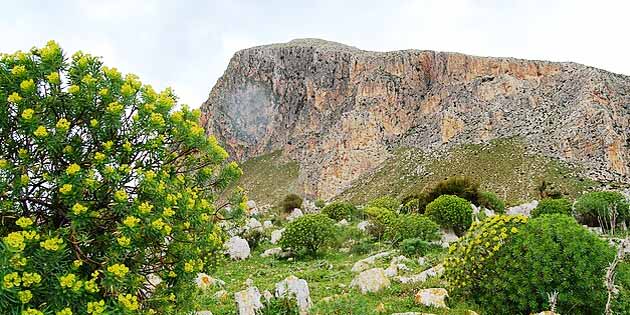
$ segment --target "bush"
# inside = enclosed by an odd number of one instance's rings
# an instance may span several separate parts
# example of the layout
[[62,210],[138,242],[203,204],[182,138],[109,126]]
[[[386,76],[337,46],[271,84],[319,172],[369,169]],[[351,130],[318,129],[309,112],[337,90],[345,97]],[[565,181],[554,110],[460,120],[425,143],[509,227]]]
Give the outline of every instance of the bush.
[[[183,106],[177,111],[176,99],[170,88],[158,93],[131,74],[124,76],[114,68],[104,67],[99,58],[80,52],[68,59],[56,43],[50,41],[45,47],[11,55],[0,55],[0,188],[0,220],[4,229],[0,246],[0,278],[5,280],[0,295],[0,309],[2,314],[86,314],[86,309],[105,309],[106,314],[128,314],[152,309],[171,314],[185,314],[198,309],[193,297],[198,291],[193,281],[198,272],[209,272],[224,241],[223,231],[214,223],[216,209],[212,201],[242,173],[236,164],[225,162],[228,156],[213,137],[208,137],[198,123],[200,112]],[[244,211],[243,196],[238,192],[229,199],[234,214]],[[145,281],[151,275],[164,280],[155,288]]]
[[400,212],[406,214],[412,213],[416,213],[420,214],[424,212],[426,206],[423,202],[424,199],[422,199],[414,195],[407,197],[403,199],[401,209],[400,207]]
[[485,208],[493,211],[497,214],[501,214],[505,213],[505,205],[504,201],[499,198],[495,193],[491,192],[480,192],[478,195],[478,205]]
[[301,208],[302,206],[303,200],[299,195],[295,194],[288,194],[284,199],[281,204],[282,209],[285,213],[289,213],[293,211],[296,208]]
[[370,201],[366,204],[366,207],[371,207],[384,208],[393,211],[397,211],[400,205],[400,202],[396,199],[392,197],[388,196],[383,196]]
[[281,238],[280,243],[283,248],[290,248],[296,251],[305,250],[310,255],[314,256],[321,247],[334,238],[335,230],[334,221],[323,214],[306,214],[287,224]]
[[326,215],[330,218],[334,220],[339,221],[345,219],[349,220],[351,218],[352,214],[356,212],[356,208],[351,204],[347,202],[333,202],[323,208],[321,212]]
[[615,284],[619,290],[619,294],[615,296],[612,304],[613,314],[621,314],[625,315],[630,314],[630,261],[622,261],[617,265],[616,271]]
[[326,202],[322,199],[318,198],[314,203],[317,208],[321,209],[325,207],[326,206]]
[[361,239],[358,241],[352,246],[350,251],[352,254],[356,254],[361,255],[369,253],[376,247],[373,242],[370,241],[366,239]]
[[438,183],[425,194],[427,204],[443,195],[453,195],[467,200],[474,204],[478,204],[479,184],[468,177],[456,176],[457,177],[452,177]]
[[431,250],[437,246],[434,245],[421,238],[409,238],[411,239],[406,239],[401,242],[399,246],[401,253],[407,256],[424,256]]
[[462,235],[470,226],[472,222],[472,214],[473,212],[471,204],[465,199],[451,195],[442,195],[427,205],[425,214],[432,220],[445,228],[451,228],[458,235]]
[[[615,255],[615,250],[603,240],[578,224],[573,218],[558,214],[543,216],[530,220],[489,258],[483,262],[483,275],[479,278],[473,274],[470,278],[461,278],[454,284],[467,289],[469,296],[491,314],[527,314],[549,309],[547,294],[558,291],[557,313],[562,314],[602,314],[607,296],[603,281],[605,270]],[[466,265],[466,256],[459,260],[459,266]],[[480,260],[477,256],[475,261]]]
[[534,218],[546,214],[562,214],[570,216],[572,215],[571,203],[567,199],[563,198],[557,199],[546,198],[541,200],[536,208],[531,211],[531,217]]
[[296,298],[293,296],[286,296],[282,297],[273,297],[269,300],[263,299],[263,308],[256,311],[256,315],[299,315],[299,308],[297,304]]
[[397,216],[395,212],[385,208],[373,207],[368,207],[364,209],[364,213],[367,215],[369,224],[367,227],[368,234],[377,239],[379,239],[383,236],[388,225],[390,225],[394,221]]
[[621,193],[612,191],[590,192],[578,198],[575,205],[575,209],[580,218],[582,223],[592,226],[601,226],[606,229],[610,229],[610,217],[612,213],[611,210],[616,210],[617,216],[616,222],[619,223],[630,220],[630,205],[623,195]]
[[243,233],[243,237],[247,242],[251,250],[253,250],[257,248],[265,239],[267,235],[260,229],[251,229]]
[[423,215],[413,214],[407,214],[398,216],[391,221],[391,223],[386,226],[385,234],[385,238],[395,244],[397,244],[405,239],[418,238],[427,241],[431,241],[440,239],[439,225]]

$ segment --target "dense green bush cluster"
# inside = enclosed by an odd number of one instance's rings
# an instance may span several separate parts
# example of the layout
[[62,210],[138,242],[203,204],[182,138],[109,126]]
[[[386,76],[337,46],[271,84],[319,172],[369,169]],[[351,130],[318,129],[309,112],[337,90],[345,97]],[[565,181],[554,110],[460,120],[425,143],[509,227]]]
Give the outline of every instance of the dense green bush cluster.
[[[222,230],[213,223],[224,211],[213,202],[241,173],[236,163],[226,163],[227,153],[198,123],[201,113],[183,106],[177,111],[176,97],[169,88],[159,93],[132,74],[123,75],[114,68],[105,67],[99,58],[80,52],[68,58],[56,43],[50,41],[44,48],[0,56],[0,220],[2,227],[0,247],[0,313],[36,315],[103,314],[182,314],[192,312],[196,307],[192,301],[197,289],[193,281],[197,273],[211,268],[224,240]],[[238,191],[230,200],[233,215],[242,212],[245,206],[242,195]]]
[[301,208],[302,206],[303,200],[299,195],[295,194],[288,194],[283,200],[281,204],[281,208],[282,208],[284,212],[289,213],[294,209],[297,208]]
[[384,237],[393,243],[396,244],[406,239],[417,238],[427,241],[437,240],[440,238],[439,225],[425,216],[416,214],[403,214],[392,219],[390,223],[386,227]]
[[412,195],[407,197],[402,200],[400,209],[400,213],[406,214],[411,213],[416,213],[420,214],[424,213],[424,208],[425,210],[426,205],[425,201],[414,195]]
[[429,218],[443,227],[452,229],[458,235],[462,235],[470,226],[472,222],[472,215],[473,211],[470,202],[465,199],[451,195],[442,195],[427,205],[425,213]]
[[425,240],[420,238],[410,238],[402,241],[399,245],[402,254],[409,256],[424,256],[432,249],[436,247],[436,246]]
[[350,203],[346,202],[334,202],[322,208],[321,212],[326,215],[330,218],[334,220],[339,221],[344,219],[349,220],[353,214],[356,213],[356,207]]
[[283,248],[290,248],[296,251],[305,250],[307,254],[316,255],[317,251],[324,245],[332,240],[335,234],[335,230],[334,221],[323,214],[306,214],[287,224],[281,238],[280,243]]
[[[560,214],[553,214],[538,217],[517,228],[516,233],[496,250],[491,258],[484,258],[482,276],[478,278],[474,272],[470,273],[470,279],[461,272],[452,269],[466,268],[466,262],[460,259],[480,259],[484,256],[466,256],[460,247],[455,246],[453,256],[447,265],[447,276],[455,286],[465,289],[471,299],[483,306],[486,311],[493,314],[528,314],[548,309],[548,293],[558,292],[557,312],[561,314],[602,314],[607,295],[603,280],[605,270],[615,255],[615,250],[597,236],[581,226],[573,218]],[[486,252],[480,248],[473,247],[471,251]],[[479,245],[485,245],[484,241],[480,240]],[[506,234],[511,233],[509,228]]]
[[497,214],[501,214],[505,213],[505,204],[503,200],[498,197],[495,193],[486,191],[484,192],[479,192],[478,197],[478,205],[485,208],[493,211]]
[[611,229],[610,222],[611,216],[614,210],[617,217],[616,222],[618,224],[625,221],[630,221],[630,204],[621,193],[612,191],[602,191],[598,192],[593,192],[585,194],[578,199],[575,204],[575,209],[582,222],[591,226],[601,226],[607,229]]
[[546,198],[541,200],[536,208],[532,210],[531,214],[532,218],[538,217],[538,216],[546,214],[562,214],[572,216],[572,210],[571,203],[567,199],[563,198],[554,199],[550,198]]
[[377,198],[370,201],[366,204],[366,207],[371,207],[384,208],[395,212],[398,211],[399,205],[400,207],[400,203],[397,199],[390,196],[384,196]]
[[375,207],[368,207],[363,210],[365,214],[368,218],[369,224],[367,228],[367,232],[373,237],[379,239],[383,236],[387,227],[396,220],[397,214],[393,211],[385,208]]

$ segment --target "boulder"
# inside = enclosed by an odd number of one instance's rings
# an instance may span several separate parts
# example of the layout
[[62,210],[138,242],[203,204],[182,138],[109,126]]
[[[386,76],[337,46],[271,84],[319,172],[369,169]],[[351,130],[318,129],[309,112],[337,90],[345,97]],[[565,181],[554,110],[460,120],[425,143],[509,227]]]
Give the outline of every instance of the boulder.
[[238,313],[240,315],[256,315],[256,311],[264,307],[261,301],[261,295],[257,287],[251,286],[245,290],[234,293],[234,298],[237,305]]
[[282,297],[286,295],[294,296],[297,300],[297,304],[300,310],[300,315],[304,315],[308,314],[308,311],[312,305],[308,284],[304,279],[300,279],[292,275],[282,281],[276,284],[276,297]]
[[382,268],[374,268],[362,272],[353,279],[350,286],[357,288],[360,292],[364,294],[370,292],[377,292],[381,290],[390,286],[390,282]]
[[268,229],[272,227],[273,227],[273,223],[271,221],[267,220],[263,222],[263,227],[264,229]]
[[397,276],[398,272],[398,267],[396,264],[392,264],[394,265],[391,265],[387,268],[385,270],[385,275],[388,277],[393,277]]
[[439,242],[441,246],[445,248],[449,247],[451,243],[458,241],[459,237],[451,230],[449,229],[441,229],[441,239]]
[[353,272],[360,272],[365,270],[369,268],[374,264],[376,260],[386,257],[392,254],[391,250],[390,251],[382,252],[366,258],[358,261],[354,264],[351,270]]
[[289,222],[295,220],[295,219],[300,217],[304,215],[303,214],[302,210],[298,208],[294,208],[292,212],[287,216],[287,219]]
[[276,248],[272,248],[265,250],[262,254],[261,252],[260,257],[268,257],[277,255],[283,252],[281,247],[274,247]]
[[271,244],[277,244],[281,238],[283,233],[285,229],[284,228],[282,229],[276,230],[271,233],[271,238],[270,240]]
[[530,201],[532,202],[522,204],[517,206],[511,207],[506,210],[506,214],[511,215],[517,215],[519,214],[524,215],[529,217],[531,213],[531,211],[537,207],[538,205],[538,201],[536,200]]
[[250,218],[247,222],[245,226],[245,229],[248,230],[255,230],[262,231],[263,229],[263,225],[255,218]]
[[242,238],[237,236],[232,236],[225,244],[226,249],[227,247],[227,252],[231,259],[237,260],[241,260],[246,259],[250,256],[250,249],[249,245],[246,240]]
[[447,307],[445,301],[446,297],[448,297],[448,291],[443,288],[429,288],[427,289],[422,289],[416,293],[415,298],[415,303],[421,305],[445,308]]
[[432,277],[439,276],[444,273],[444,268],[442,264],[439,264],[418,274],[407,277],[398,277],[394,279],[402,283],[414,283],[423,282]]
[[253,209],[257,207],[256,202],[253,200],[248,200],[246,204],[248,209]]

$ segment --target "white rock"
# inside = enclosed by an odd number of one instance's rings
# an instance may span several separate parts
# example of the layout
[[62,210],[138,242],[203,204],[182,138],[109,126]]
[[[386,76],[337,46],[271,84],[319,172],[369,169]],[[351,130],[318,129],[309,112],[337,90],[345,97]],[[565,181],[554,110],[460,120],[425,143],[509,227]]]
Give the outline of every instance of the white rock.
[[395,257],[390,261],[390,265],[393,264],[398,264],[404,262],[409,261],[409,260],[406,256],[402,255],[400,255]]
[[374,264],[376,260],[386,257],[392,254],[391,250],[390,251],[382,252],[366,258],[358,261],[354,264],[351,270],[353,272],[360,272],[370,268],[370,266]]
[[456,242],[459,238],[452,230],[448,229],[441,229],[441,235],[440,245],[445,248],[449,247],[451,243]]
[[194,313],[196,314],[194,315],[213,315],[211,311],[198,311]]
[[262,295],[265,299],[266,301],[270,301],[273,297],[273,295],[270,291],[266,290],[265,290]]
[[273,227],[273,223],[271,221],[267,220],[263,222],[263,228],[266,229]]
[[283,233],[285,229],[284,228],[282,229],[276,230],[271,233],[271,241],[270,239],[271,244],[277,244],[281,238]]
[[248,208],[248,209],[252,209],[257,207],[256,202],[253,200],[248,200],[246,204]]
[[213,294],[213,298],[217,300],[217,301],[221,301],[226,299],[228,294],[229,293],[225,290],[220,290]]
[[261,223],[255,218],[250,218],[246,224],[245,228],[247,229],[245,230],[255,230],[262,231],[263,227]]
[[431,288],[427,289],[423,289],[417,292],[415,296],[415,304],[421,304],[427,306],[431,306],[435,307],[446,308],[445,299],[448,295],[447,289],[442,288]]
[[473,210],[473,214],[478,214],[480,212],[480,208],[475,205],[471,203],[472,204],[470,204]]
[[487,209],[484,208],[484,213],[487,217],[494,216],[495,214],[495,212],[493,210]]
[[242,238],[237,236],[233,236],[227,241],[225,245],[227,249],[227,253],[228,253],[231,259],[238,260],[247,259],[250,255],[250,249],[248,244],[246,240]]
[[366,231],[369,224],[369,222],[367,221],[362,221],[357,224],[357,228],[362,231]]
[[423,265],[426,263],[426,258],[424,257],[419,257],[418,260],[418,264],[422,266]]
[[347,220],[345,219],[343,219],[337,223],[337,225],[342,226],[347,226],[349,224]]
[[206,289],[213,286],[217,286],[221,287],[225,285],[225,282],[219,279],[215,278],[212,277],[204,273],[198,273],[196,278],[195,281],[198,287],[202,289]]
[[262,254],[261,252],[260,257],[268,257],[277,255],[281,253],[282,252],[282,248],[280,247],[274,247],[276,248],[272,248],[265,250]]
[[308,284],[304,279],[300,279],[292,275],[284,280],[276,284],[276,297],[282,297],[287,294],[295,296],[301,315],[305,315],[308,314],[308,311],[312,305]]
[[234,297],[236,302],[239,315],[256,315],[256,311],[264,307],[261,301],[261,295],[257,287],[249,287],[248,289],[234,293]]
[[538,206],[538,201],[536,200],[531,201],[533,202],[522,204],[517,206],[511,207],[507,209],[506,214],[511,215],[515,215],[519,214],[524,215],[529,217],[532,210]]
[[362,272],[353,279],[350,286],[358,288],[360,292],[364,294],[370,292],[377,292],[381,290],[390,286],[390,281],[387,277],[384,270],[381,268],[374,268]]
[[407,277],[398,277],[394,279],[402,283],[413,283],[424,282],[429,278],[442,275],[444,272],[444,268],[442,264],[439,264],[418,274]]
[[295,220],[295,219],[300,217],[303,216],[303,212],[298,208],[294,208],[292,212],[287,217],[287,219],[289,222]]
[[390,265],[389,267],[385,269],[385,275],[388,277],[395,277],[398,273],[398,267],[395,263],[394,265]]

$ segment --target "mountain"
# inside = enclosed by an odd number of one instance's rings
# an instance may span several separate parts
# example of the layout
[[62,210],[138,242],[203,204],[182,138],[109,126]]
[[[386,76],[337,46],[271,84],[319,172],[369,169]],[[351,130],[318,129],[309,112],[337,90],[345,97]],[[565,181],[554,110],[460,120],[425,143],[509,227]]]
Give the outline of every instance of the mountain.
[[[454,173],[468,174],[474,170],[484,185],[499,190],[496,184],[484,179],[506,171],[505,186],[517,182],[527,182],[513,199],[532,193],[535,183],[524,177],[550,173],[560,182],[587,183],[573,188],[582,189],[594,182],[630,182],[630,77],[574,63],[471,56],[458,53],[412,50],[385,52],[365,51],[338,43],[316,39],[298,39],[285,43],[254,47],[237,52],[201,107],[203,125],[209,134],[214,134],[236,160],[243,161],[245,169],[265,175],[252,174],[245,186],[251,190],[267,189],[267,198],[290,190],[324,198],[343,196],[350,198],[375,189],[380,192],[400,194],[391,187],[424,184]],[[491,154],[484,160],[478,160],[487,150],[503,152],[504,156]],[[442,162],[441,168],[432,168]]]

